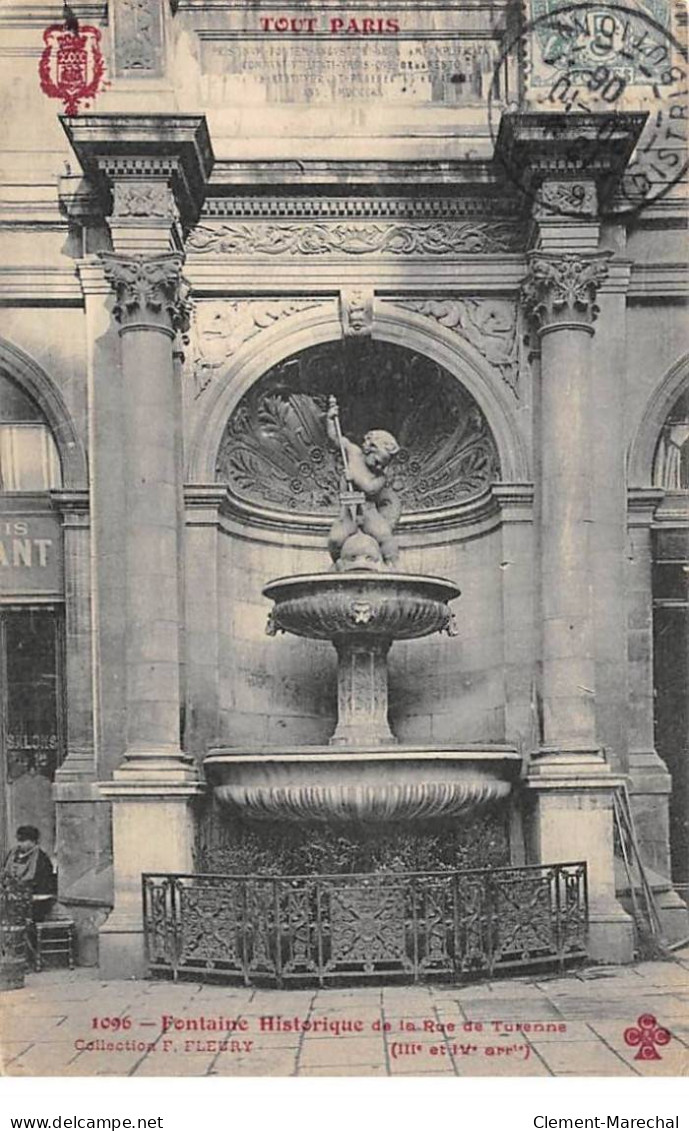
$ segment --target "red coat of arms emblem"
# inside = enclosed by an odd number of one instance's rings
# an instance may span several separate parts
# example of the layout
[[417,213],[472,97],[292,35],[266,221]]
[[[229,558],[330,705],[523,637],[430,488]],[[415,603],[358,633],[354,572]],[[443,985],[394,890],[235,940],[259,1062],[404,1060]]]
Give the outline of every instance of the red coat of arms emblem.
[[39,65],[40,87],[48,97],[64,100],[66,115],[72,117],[78,115],[80,102],[95,97],[103,81],[105,66],[100,46],[101,32],[93,26],[80,26],[77,31],[68,30],[64,25],[57,24],[46,28],[43,37],[45,45]]

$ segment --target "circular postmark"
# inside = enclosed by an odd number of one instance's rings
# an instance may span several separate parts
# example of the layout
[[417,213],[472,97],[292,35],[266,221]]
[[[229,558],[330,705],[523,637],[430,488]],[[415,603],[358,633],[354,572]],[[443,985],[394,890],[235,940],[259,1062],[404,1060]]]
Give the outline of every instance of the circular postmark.
[[[501,145],[496,153],[507,175],[523,194],[536,201],[543,212],[580,218],[597,213],[597,185],[601,210],[619,215],[637,211],[660,200],[687,172],[687,130],[688,124],[687,49],[670,30],[670,0],[644,0],[653,11],[614,3],[563,3],[556,0],[530,0],[534,17],[505,42],[494,71],[495,79],[488,98],[488,119],[491,136],[495,146],[502,110],[510,111],[528,127],[538,118],[538,136],[557,153],[554,170],[525,161],[523,145]],[[504,76],[518,71],[523,85],[514,100],[494,94],[504,88]]]

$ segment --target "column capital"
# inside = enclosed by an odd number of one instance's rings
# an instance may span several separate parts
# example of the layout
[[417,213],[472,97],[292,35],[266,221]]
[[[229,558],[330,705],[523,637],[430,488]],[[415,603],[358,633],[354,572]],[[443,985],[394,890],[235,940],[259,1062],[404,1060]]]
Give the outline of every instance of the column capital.
[[127,257],[105,252],[101,254],[105,276],[117,295],[113,314],[120,325],[120,333],[136,328],[161,330],[173,337],[177,329],[184,333],[188,327],[188,301],[189,287],[182,275],[183,257],[177,254]]
[[612,253],[607,251],[588,255],[576,254],[557,255],[536,250],[528,255],[528,274],[522,285],[521,300],[527,313],[534,320],[540,335],[556,329],[584,329],[591,334],[598,309],[595,301],[599,287],[608,275],[608,261]]

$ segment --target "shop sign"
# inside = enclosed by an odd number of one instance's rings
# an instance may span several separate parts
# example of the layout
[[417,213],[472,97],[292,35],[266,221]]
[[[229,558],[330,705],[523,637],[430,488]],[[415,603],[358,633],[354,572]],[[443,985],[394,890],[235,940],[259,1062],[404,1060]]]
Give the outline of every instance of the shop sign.
[[0,515],[0,596],[19,596],[23,595],[58,594],[62,591],[62,563],[61,530],[58,520],[51,515],[21,515],[15,514]]
[[35,732],[25,727],[18,731],[8,733],[6,737],[7,757],[7,774],[9,783],[15,781],[26,773],[39,773],[52,781],[56,770],[59,741],[57,734],[48,732]]

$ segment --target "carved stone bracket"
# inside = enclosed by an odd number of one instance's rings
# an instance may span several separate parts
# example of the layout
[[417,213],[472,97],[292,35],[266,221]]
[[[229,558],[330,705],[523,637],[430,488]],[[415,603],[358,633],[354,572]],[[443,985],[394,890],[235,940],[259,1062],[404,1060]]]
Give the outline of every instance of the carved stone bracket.
[[601,284],[607,276],[610,251],[586,256],[571,254],[562,256],[550,255],[543,252],[532,252],[529,257],[529,273],[522,287],[521,299],[527,312],[533,319],[540,333],[544,333],[556,325],[564,323],[591,327],[597,315],[596,295]]
[[546,180],[538,190],[533,212],[534,219],[541,222],[548,221],[565,217],[576,220],[590,219],[596,216],[598,207],[596,186],[592,180]]
[[113,217],[130,219],[155,218],[170,221],[179,221],[179,213],[172,191],[166,180],[116,181],[113,187]]
[[108,253],[101,253],[106,278],[116,293],[114,315],[123,330],[138,327],[161,329],[172,334],[177,330],[185,332],[189,323],[188,298],[188,287],[182,276],[182,257],[175,254],[150,257],[123,257]]
[[373,326],[374,294],[372,289],[359,287],[340,291],[340,313],[343,335],[346,339],[364,338],[371,337]]
[[137,254],[163,253],[171,249],[183,248],[183,236],[180,213],[175,199],[171,176],[164,171],[157,178],[143,179],[139,176],[133,177],[126,171],[122,176],[112,171],[111,178],[113,207],[109,222],[114,247],[119,252]]

